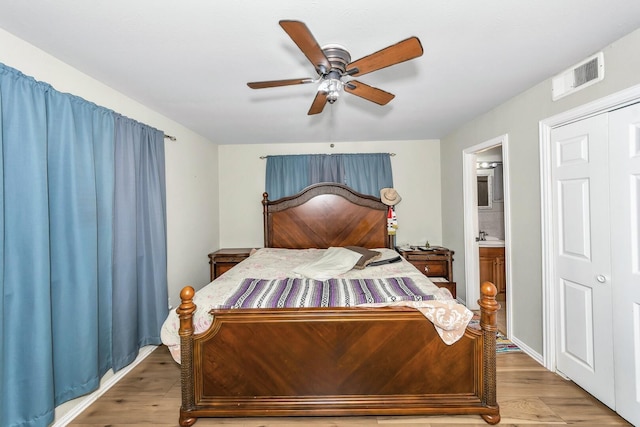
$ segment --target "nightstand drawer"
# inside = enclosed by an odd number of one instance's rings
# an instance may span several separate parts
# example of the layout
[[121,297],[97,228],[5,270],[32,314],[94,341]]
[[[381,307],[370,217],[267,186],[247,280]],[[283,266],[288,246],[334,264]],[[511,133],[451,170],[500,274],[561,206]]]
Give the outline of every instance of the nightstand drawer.
[[453,283],[453,276],[452,265],[454,252],[444,247],[433,247],[428,250],[408,249],[399,248],[395,248],[400,254],[403,257],[412,264],[420,271],[428,277],[443,277],[449,282]]
[[428,251],[415,251],[411,252],[401,252],[405,258],[411,262],[416,261],[447,261],[449,258],[449,254],[427,252]]
[[427,276],[436,277],[447,277],[448,271],[446,261],[422,261],[412,260],[411,263],[420,271]]

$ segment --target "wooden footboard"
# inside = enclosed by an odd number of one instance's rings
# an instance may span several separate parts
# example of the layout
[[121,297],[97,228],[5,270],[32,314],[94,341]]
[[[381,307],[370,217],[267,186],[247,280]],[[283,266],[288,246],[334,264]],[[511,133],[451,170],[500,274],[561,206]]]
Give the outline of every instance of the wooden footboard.
[[332,308],[260,310],[213,310],[214,321],[206,332],[194,336],[192,323],[194,290],[189,286],[181,291],[182,303],[177,311],[180,317],[182,402],[179,425],[190,426],[200,417],[377,415],[441,414],[478,414],[493,425],[500,420],[496,394],[496,315],[499,305],[495,300],[496,287],[486,281],[482,286],[480,330],[468,328],[461,340],[449,346],[444,343],[431,323],[418,311],[407,308]]

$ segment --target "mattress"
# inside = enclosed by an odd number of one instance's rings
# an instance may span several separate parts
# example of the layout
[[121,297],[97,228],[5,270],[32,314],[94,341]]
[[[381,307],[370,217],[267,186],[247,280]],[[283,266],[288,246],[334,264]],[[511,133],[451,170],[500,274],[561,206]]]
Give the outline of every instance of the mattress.
[[[327,250],[323,249],[292,249],[265,248],[257,250],[249,257],[195,293],[193,301],[197,307],[193,317],[194,334],[206,331],[212,322],[213,316],[208,312],[212,309],[223,307],[239,288],[249,278],[280,280],[302,277],[295,271],[300,271],[300,266],[312,264],[323,257]],[[444,341],[449,344],[453,343],[463,334],[467,324],[472,319],[473,313],[455,301],[447,289],[438,287],[404,258],[397,261],[374,266],[368,266],[362,269],[353,269],[341,274],[336,274],[331,279],[346,279],[342,281],[356,279],[371,280],[375,279],[402,278],[411,282],[421,293],[430,296],[419,300],[370,303],[359,304],[359,306],[389,306],[394,305],[409,306],[421,311],[427,319],[433,322]],[[171,311],[163,325],[161,332],[162,341],[169,349],[174,359],[179,362],[180,356],[179,319],[175,311]],[[381,260],[389,260],[397,258],[397,252],[385,248],[375,249],[381,253]]]

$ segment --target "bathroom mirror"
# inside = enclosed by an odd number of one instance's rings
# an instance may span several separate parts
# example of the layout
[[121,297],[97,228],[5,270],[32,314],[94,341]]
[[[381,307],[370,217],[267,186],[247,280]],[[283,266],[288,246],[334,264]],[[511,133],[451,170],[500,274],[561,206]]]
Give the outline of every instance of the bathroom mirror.
[[493,191],[493,177],[492,170],[477,170],[477,197],[478,209],[492,209]]

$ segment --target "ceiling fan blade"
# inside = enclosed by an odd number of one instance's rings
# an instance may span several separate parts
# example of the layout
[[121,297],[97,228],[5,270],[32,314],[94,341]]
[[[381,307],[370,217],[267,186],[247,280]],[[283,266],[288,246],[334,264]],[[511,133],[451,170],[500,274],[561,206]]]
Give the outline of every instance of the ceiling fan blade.
[[318,91],[310,108],[308,112],[308,115],[312,115],[322,113],[323,109],[327,102],[327,96],[326,92]]
[[347,65],[347,74],[360,76],[371,72],[397,64],[421,56],[423,53],[422,45],[417,37],[411,37],[360,59]]
[[316,70],[319,74],[324,74],[330,70],[331,64],[312,34],[308,28],[303,22],[290,20],[282,20],[278,22],[282,27],[314,66]]
[[258,89],[274,87],[301,84],[312,83],[315,81],[310,78],[303,78],[301,79],[291,79],[270,81],[252,82],[247,83],[248,86],[253,89]]
[[344,85],[344,90],[355,95],[376,103],[380,105],[385,105],[393,99],[395,95],[385,91],[365,84],[354,80],[351,80]]

